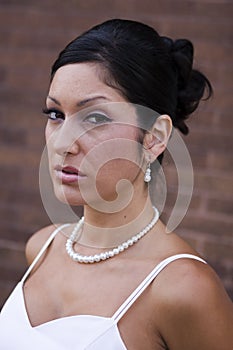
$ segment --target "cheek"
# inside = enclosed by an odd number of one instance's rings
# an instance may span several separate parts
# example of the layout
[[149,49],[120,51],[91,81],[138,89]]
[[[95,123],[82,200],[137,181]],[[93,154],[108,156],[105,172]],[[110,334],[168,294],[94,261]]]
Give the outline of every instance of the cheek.
[[51,138],[52,132],[51,128],[47,122],[47,124],[45,128],[45,138],[47,146],[49,146],[49,141]]
[[[95,179],[96,189],[100,196],[105,200],[109,201],[116,200],[119,194],[119,190],[123,195],[127,194],[131,187],[131,183],[133,185],[140,171],[140,166],[131,161],[124,159],[116,159],[108,162],[101,167],[97,174]],[[121,180],[127,180],[126,182],[122,182]]]
[[93,138],[95,142],[88,141],[89,149],[85,148],[85,157],[89,160],[89,164],[92,164],[95,174],[108,174],[112,176],[118,174],[118,178],[122,174],[133,171],[141,166],[142,154],[142,144],[137,140],[139,139],[138,134],[139,132],[137,128],[130,126],[124,126],[114,125],[110,128],[101,134],[99,138],[97,137]]
[[102,165],[97,174],[97,181],[100,182],[104,182],[103,179],[107,180],[112,183],[116,184],[119,180],[123,179],[126,179],[132,182],[140,170],[141,169],[140,164],[138,160],[133,161],[125,159],[114,159]]

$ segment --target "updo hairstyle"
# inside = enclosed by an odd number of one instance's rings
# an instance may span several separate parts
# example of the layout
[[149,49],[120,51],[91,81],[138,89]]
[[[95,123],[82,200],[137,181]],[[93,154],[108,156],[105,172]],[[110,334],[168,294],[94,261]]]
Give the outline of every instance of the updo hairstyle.
[[[172,120],[173,126],[177,128],[184,134],[188,134],[189,130],[185,122],[189,115],[196,109],[206,90],[207,90],[206,100],[212,95],[211,84],[203,74],[192,68],[193,62],[193,45],[188,39],[173,40],[159,35],[153,28],[139,22],[129,20],[113,19],[98,25],[85,32],[67,45],[52,66],[51,79],[59,68],[65,65],[74,63],[95,62],[100,64],[104,69],[103,80],[107,85],[118,89],[125,99],[131,103],[147,107],[160,114],[168,114]],[[163,154],[158,159],[161,164]],[[151,120],[152,126],[155,120]]]

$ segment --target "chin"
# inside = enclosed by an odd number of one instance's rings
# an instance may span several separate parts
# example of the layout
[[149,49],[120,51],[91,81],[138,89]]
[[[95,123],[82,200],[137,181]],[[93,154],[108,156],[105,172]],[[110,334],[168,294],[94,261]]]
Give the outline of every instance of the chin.
[[69,186],[66,186],[60,185],[59,188],[54,187],[54,192],[57,199],[61,202],[68,205],[73,206],[82,206],[86,204],[80,193],[80,191],[76,188],[66,188]]

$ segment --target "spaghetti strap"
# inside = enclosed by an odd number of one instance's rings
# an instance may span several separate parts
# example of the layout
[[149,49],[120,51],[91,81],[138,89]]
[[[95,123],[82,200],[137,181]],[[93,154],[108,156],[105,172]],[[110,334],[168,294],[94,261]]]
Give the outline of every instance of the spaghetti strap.
[[29,267],[24,275],[21,280],[22,283],[24,283],[27,278],[39,260],[51,243],[59,231],[63,229],[63,228],[68,226],[71,224],[63,224],[54,230],[50,236],[42,247],[38,254],[35,258],[32,263]]
[[119,308],[115,313],[112,318],[117,325],[119,321],[124,315],[132,305],[140,296],[144,291],[157,276],[168,264],[174,261],[179,259],[184,258],[194,259],[206,264],[206,262],[202,259],[197,256],[189,254],[178,254],[169,257],[165,259],[156,266],[147,276],[126,300]]

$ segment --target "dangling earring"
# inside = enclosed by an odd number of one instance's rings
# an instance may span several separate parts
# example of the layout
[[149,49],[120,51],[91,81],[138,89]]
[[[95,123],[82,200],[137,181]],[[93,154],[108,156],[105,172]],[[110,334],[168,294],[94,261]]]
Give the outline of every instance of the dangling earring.
[[148,162],[144,177],[144,182],[149,183],[151,180],[151,173],[150,162]]

